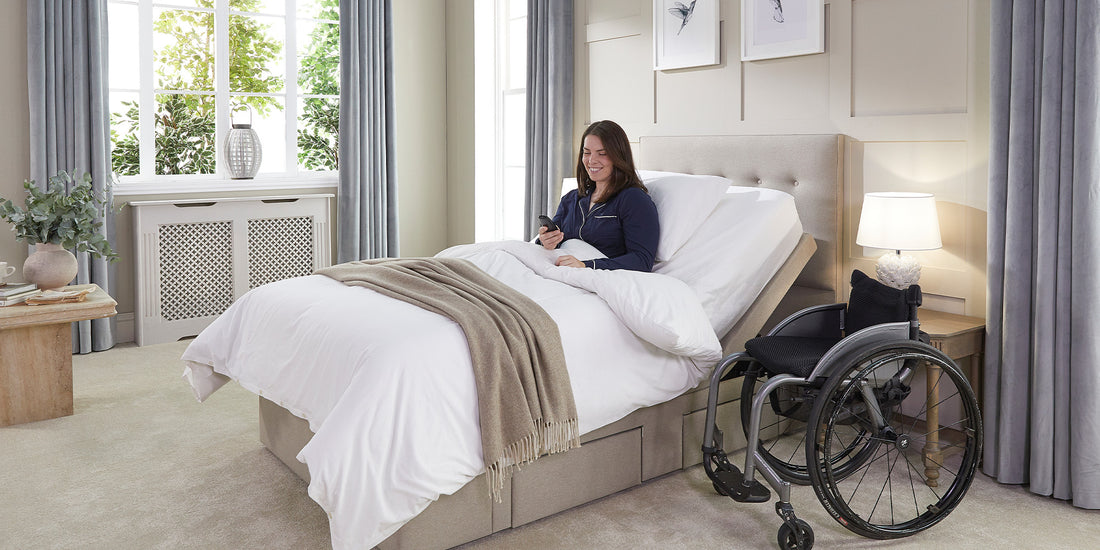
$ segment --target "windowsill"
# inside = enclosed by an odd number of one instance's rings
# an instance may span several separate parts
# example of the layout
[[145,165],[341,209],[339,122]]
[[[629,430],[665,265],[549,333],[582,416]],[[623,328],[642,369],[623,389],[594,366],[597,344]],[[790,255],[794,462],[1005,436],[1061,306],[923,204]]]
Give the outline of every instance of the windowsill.
[[239,180],[211,177],[159,178],[155,180],[132,180],[128,178],[116,183],[112,191],[115,197],[149,195],[170,195],[204,193],[241,192],[262,192],[295,189],[323,189],[334,190],[338,185],[337,174],[311,175],[293,176],[270,176],[247,180]]

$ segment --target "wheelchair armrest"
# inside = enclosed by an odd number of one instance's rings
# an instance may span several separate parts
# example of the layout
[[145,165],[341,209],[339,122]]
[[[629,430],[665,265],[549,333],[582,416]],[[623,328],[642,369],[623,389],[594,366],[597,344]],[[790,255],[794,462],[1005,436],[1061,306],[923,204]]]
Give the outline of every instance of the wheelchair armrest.
[[865,328],[844,338],[831,348],[821,357],[811,373],[806,379],[812,381],[824,376],[828,376],[834,368],[846,366],[835,362],[853,350],[868,348],[883,342],[904,342],[909,340],[909,322],[896,322],[894,323],[885,323]]
[[779,323],[769,332],[767,336],[775,336],[828,337],[839,338],[843,336],[844,318],[846,307],[846,303],[836,303],[809,307],[794,313]]

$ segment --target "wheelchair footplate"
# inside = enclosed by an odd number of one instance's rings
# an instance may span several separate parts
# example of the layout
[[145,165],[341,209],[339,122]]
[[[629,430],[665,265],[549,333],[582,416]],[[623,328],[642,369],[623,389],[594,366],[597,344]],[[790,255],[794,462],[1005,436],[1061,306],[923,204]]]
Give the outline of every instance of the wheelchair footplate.
[[716,470],[712,472],[708,469],[707,473],[711,479],[715,489],[719,494],[727,496],[738,502],[760,503],[770,501],[771,493],[768,488],[755,479],[751,479],[746,482],[742,471],[736,466],[729,462],[724,452],[716,451],[714,455]]
[[761,503],[771,501],[771,491],[754,478],[745,483],[743,473],[735,466],[731,465],[732,470],[721,470],[716,472],[713,481],[719,491],[739,502]]

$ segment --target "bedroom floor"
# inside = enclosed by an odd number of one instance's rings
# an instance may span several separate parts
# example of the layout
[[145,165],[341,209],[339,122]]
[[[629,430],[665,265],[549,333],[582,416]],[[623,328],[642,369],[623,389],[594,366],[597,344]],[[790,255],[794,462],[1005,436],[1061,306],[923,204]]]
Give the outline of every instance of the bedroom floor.
[[[139,348],[127,343],[110,351],[74,357],[74,416],[0,429],[0,548],[329,548],[326,514],[307,497],[305,484],[260,445],[257,434],[257,398],[232,383],[199,405],[182,377],[179,359],[186,341]],[[573,510],[463,546],[467,550],[526,548],[698,548],[708,546],[773,549],[779,523],[772,504],[738,504],[714,493],[701,467],[693,467]],[[859,548],[1093,548],[1100,537],[1100,512],[1077,509],[1064,502],[1034,495],[1020,487],[1002,485],[979,473],[967,498],[943,523],[916,537],[894,541],[863,540],[829,519],[809,487],[796,488],[791,496],[797,512],[814,527],[818,548],[854,547]]]

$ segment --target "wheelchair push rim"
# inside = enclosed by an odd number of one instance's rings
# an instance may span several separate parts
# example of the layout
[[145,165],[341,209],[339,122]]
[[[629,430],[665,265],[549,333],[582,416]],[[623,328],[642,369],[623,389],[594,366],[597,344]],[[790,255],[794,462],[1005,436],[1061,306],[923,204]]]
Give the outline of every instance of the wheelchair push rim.
[[[889,539],[909,536],[939,523],[957,506],[969,488],[980,456],[982,431],[980,413],[973,391],[959,367],[939,350],[917,341],[882,343],[855,352],[832,368],[812,411],[806,437],[815,444],[806,449],[806,459],[814,491],[829,514],[848,529],[868,538]],[[834,467],[837,453],[848,453],[853,425],[873,434],[857,460],[845,460],[842,469]]]

